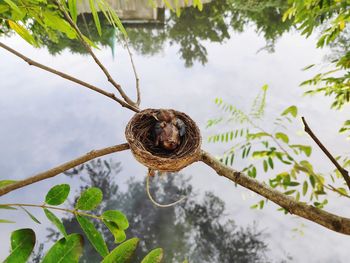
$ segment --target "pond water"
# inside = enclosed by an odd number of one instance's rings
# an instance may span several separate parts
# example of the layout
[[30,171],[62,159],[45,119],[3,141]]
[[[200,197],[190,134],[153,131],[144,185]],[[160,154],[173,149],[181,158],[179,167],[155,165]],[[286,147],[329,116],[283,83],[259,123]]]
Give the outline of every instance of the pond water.
[[[300,82],[310,77],[311,73],[302,71],[302,67],[322,60],[326,52],[315,48],[316,36],[305,39],[293,30],[285,33],[276,41],[273,53],[259,50],[267,44],[263,35],[257,33],[254,23],[248,23],[240,33],[231,28],[227,29],[230,37],[221,41],[213,41],[204,37],[198,41],[207,51],[205,66],[194,59],[192,67],[186,67],[186,52],[182,52],[184,38],[179,40],[175,34],[162,38],[154,37],[155,43],[138,41],[135,36],[141,37],[143,30],[134,31],[135,40],[131,45],[140,80],[142,95],[142,108],[173,108],[187,113],[196,121],[202,132],[204,149],[216,155],[221,155],[228,145],[208,144],[206,138],[220,130],[206,129],[206,121],[219,112],[212,101],[218,96],[246,111],[262,85],[269,84],[266,109],[266,119],[262,126],[267,130],[273,127],[268,117],[280,112],[289,105],[296,105],[328,147],[342,153],[349,147],[337,134],[337,129],[346,117],[344,112],[329,111],[330,99],[321,97],[303,97],[303,89],[298,87]],[[33,67],[1,49],[0,54],[0,124],[0,155],[1,179],[22,179],[71,159],[91,150],[125,142],[124,131],[126,124],[133,114],[106,98],[74,84]],[[348,237],[331,231],[303,219],[278,212],[276,206],[270,203],[262,210],[251,210],[250,206],[260,200],[258,196],[219,177],[204,164],[196,163],[183,170],[184,174],[191,175],[194,188],[201,193],[212,191],[224,200],[230,217],[240,226],[248,226],[254,222],[269,235],[267,241],[271,250],[269,255],[276,259],[285,258],[286,253],[293,257],[293,262],[348,262],[347,248],[350,243]],[[18,37],[2,38],[1,41],[42,63],[73,75],[114,92],[104,76],[89,56],[71,53],[67,48],[58,55],[52,55],[45,49],[34,49]],[[128,54],[122,46],[116,42],[113,51],[108,46],[95,51],[97,55],[128,93],[134,95],[134,80]],[[3,196],[1,202],[12,202],[41,203],[47,190],[53,185],[68,182],[78,186],[79,182],[61,175]],[[0,260],[4,259],[9,249],[10,232],[23,226],[33,228],[41,240],[45,240],[47,221],[40,210],[34,213],[43,223],[37,225],[18,212],[9,213],[8,219],[20,218],[16,224],[0,224]],[[116,179],[121,186],[131,176],[141,180],[146,174],[146,169],[134,160],[129,151],[105,157],[122,162],[123,169]],[[313,161],[320,169],[331,170],[332,166],[315,147]],[[334,202],[325,209],[350,217],[350,212],[345,210],[342,202]],[[294,138],[302,143],[312,144],[306,135],[300,135],[302,123],[296,121]],[[303,236],[292,229],[297,227],[303,231]],[[158,52],[143,52],[147,47]]]

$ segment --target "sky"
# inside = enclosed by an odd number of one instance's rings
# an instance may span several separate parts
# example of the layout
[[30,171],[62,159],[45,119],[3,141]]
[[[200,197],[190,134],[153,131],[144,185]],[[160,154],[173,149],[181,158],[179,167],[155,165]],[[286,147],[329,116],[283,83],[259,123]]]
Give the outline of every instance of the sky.
[[[196,121],[202,132],[203,148],[215,155],[221,155],[228,146],[207,143],[207,137],[220,130],[206,129],[206,121],[219,113],[213,102],[216,97],[220,97],[242,109],[248,110],[251,102],[264,84],[269,84],[266,109],[267,121],[262,124],[266,130],[273,129],[271,118],[292,104],[297,105],[301,114],[306,117],[310,125],[327,146],[338,154],[346,152],[350,144],[336,133],[342,122],[348,118],[346,111],[336,112],[329,109],[330,100],[321,96],[305,97],[299,84],[317,71],[305,72],[300,70],[308,64],[321,62],[326,52],[315,49],[315,38],[306,39],[293,32],[284,35],[277,43],[274,53],[257,52],[264,44],[264,39],[251,29],[239,34],[232,34],[231,39],[221,44],[205,42],[208,53],[208,63],[204,66],[196,64],[191,68],[186,68],[177,51],[179,47],[167,45],[161,53],[151,57],[134,54],[142,93],[142,108],[171,108],[185,112]],[[124,131],[126,124],[133,114],[107,98],[51,74],[30,66],[6,51],[0,48],[0,155],[1,179],[23,179],[92,150],[125,142]],[[253,210],[249,207],[261,199],[256,195],[217,175],[202,163],[195,163],[181,172],[191,175],[194,188],[202,192],[212,191],[226,202],[228,214],[239,226],[248,226],[255,223],[267,233],[270,253],[276,259],[291,255],[294,262],[348,262],[349,237],[334,232],[306,220],[276,211],[278,207],[270,203],[262,210]],[[17,37],[0,38],[3,42],[38,61],[114,92],[99,69],[88,56],[74,55],[67,51],[53,57],[44,49],[34,49]],[[41,210],[32,211],[43,223],[38,226],[19,211],[0,211],[0,217],[17,221],[14,225],[0,224],[0,260],[4,259],[8,253],[11,231],[24,227],[33,228],[41,240],[45,240],[45,229],[50,225]],[[128,94],[135,95],[133,75],[127,52],[117,45],[114,59],[109,49],[100,49],[96,54]],[[78,181],[62,175],[15,191],[1,198],[2,203],[13,202],[42,203],[46,193],[53,185],[66,182],[78,187]],[[123,169],[116,181],[122,183],[132,176],[141,180],[146,174],[146,169],[133,158],[130,152],[126,151],[105,157],[121,162]],[[345,201],[334,196],[330,196],[330,204],[325,210],[350,217]],[[332,165],[315,146],[312,161],[320,170],[329,171],[333,169]],[[314,144],[302,131],[302,123],[296,120],[291,137],[301,143]],[[294,227],[303,230],[303,235],[293,231]]]

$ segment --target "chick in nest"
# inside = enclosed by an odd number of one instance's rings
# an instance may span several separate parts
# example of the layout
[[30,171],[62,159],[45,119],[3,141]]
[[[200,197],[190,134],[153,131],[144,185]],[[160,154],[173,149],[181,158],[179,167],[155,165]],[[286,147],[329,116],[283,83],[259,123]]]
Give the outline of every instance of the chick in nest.
[[183,137],[186,131],[186,127],[183,121],[177,118],[172,110],[166,110],[162,109],[158,111],[160,112],[154,114],[153,116],[157,121],[154,127],[154,135],[155,140],[154,142],[155,146],[159,146],[166,150],[174,150],[180,145],[181,141],[181,137]]

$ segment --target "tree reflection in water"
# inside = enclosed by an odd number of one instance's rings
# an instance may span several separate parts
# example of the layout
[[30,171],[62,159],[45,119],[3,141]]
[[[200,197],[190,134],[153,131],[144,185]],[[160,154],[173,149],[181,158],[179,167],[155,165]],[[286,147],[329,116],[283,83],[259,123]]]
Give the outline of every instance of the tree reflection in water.
[[[131,23],[130,17],[126,20],[125,27],[127,28],[130,44],[137,52],[143,55],[153,55],[161,52],[167,43],[179,46],[179,55],[184,60],[185,66],[190,67],[197,61],[204,65],[207,61],[207,50],[205,46],[205,41],[220,43],[230,39],[232,32],[242,32],[248,26],[253,26],[258,33],[263,35],[266,41],[266,46],[262,48],[272,52],[277,39],[284,33],[290,30],[292,21],[282,22],[282,16],[287,7],[287,2],[280,0],[270,0],[266,1],[250,0],[216,0],[209,3],[204,4],[202,12],[192,7],[183,8],[179,17],[174,12],[164,12],[164,9],[157,9],[158,15],[156,21],[138,22]],[[114,44],[117,39],[118,32],[114,28],[110,26],[104,16],[100,14],[101,25],[103,29],[102,36],[99,36],[95,27],[92,15],[87,13],[79,15],[77,23],[84,34],[101,46],[108,46],[114,49]],[[47,47],[50,53],[55,54],[59,53],[66,48],[75,53],[85,54],[86,50],[81,45],[79,41],[69,39],[63,34],[59,34],[56,41],[52,41],[45,33],[41,33],[38,29],[35,34]]]
[[[102,211],[113,209],[118,209],[125,213],[129,220],[130,226],[127,232],[127,238],[139,237],[141,241],[134,259],[138,263],[147,252],[156,247],[163,247],[165,254],[164,262],[181,262],[186,258],[192,263],[201,262],[270,262],[267,257],[268,246],[264,240],[266,235],[258,231],[256,227],[238,228],[233,221],[228,219],[225,210],[225,202],[210,192],[206,192],[202,196],[194,192],[189,178],[181,174],[171,174],[155,177],[151,190],[159,201],[165,203],[178,198],[183,195],[189,196],[186,200],[177,206],[166,208],[159,208],[154,206],[147,197],[145,190],[145,182],[138,181],[131,179],[127,182],[125,190],[121,190],[119,186],[115,183],[115,179],[121,170],[120,163],[98,159],[89,163],[74,169],[67,173],[70,176],[79,176],[83,183],[80,188],[81,192],[88,187],[98,187],[103,191],[104,199],[96,212],[97,215]],[[101,258],[88,241],[75,219],[69,216],[62,220],[68,233],[81,233],[86,241],[84,252],[81,262],[100,262]],[[95,224],[104,235],[110,249],[115,246],[113,236],[100,224]],[[53,241],[58,239],[59,233],[50,228],[48,238]],[[32,259],[36,263],[40,256]]]

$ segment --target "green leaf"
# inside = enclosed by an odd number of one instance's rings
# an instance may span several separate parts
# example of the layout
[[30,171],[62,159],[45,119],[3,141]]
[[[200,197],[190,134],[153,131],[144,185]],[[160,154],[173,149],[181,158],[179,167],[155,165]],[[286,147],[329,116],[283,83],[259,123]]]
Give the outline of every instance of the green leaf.
[[4,2],[8,4],[13,10],[19,14],[22,14],[23,13],[21,9],[19,9],[19,8],[13,1],[9,0],[4,0]]
[[93,15],[93,19],[95,23],[95,25],[99,35],[100,37],[102,34],[101,26],[100,22],[96,8],[95,4],[95,0],[89,0],[89,3],[92,15]]
[[3,263],[26,263],[29,257],[32,252],[35,245],[36,239],[34,231],[31,229],[20,229],[13,232],[12,231],[11,238],[11,252],[9,256],[7,257]]
[[68,38],[72,39],[76,38],[76,33],[75,31],[67,21],[63,19],[56,13],[48,11],[43,11],[42,14],[43,20],[45,24],[46,25],[55,30],[57,30],[64,33]]
[[296,190],[291,190],[284,192],[285,195],[289,195],[293,194]]
[[307,181],[304,181],[303,186],[303,190],[302,191],[304,197],[305,195],[306,194],[308,189],[308,185]]
[[117,224],[120,229],[124,230],[128,228],[129,227],[129,223],[125,215],[121,212],[117,210],[108,210],[104,212],[101,217],[106,220],[111,221]]
[[59,240],[52,246],[43,259],[41,263],[65,262],[74,263],[78,263],[83,251],[83,238],[81,235],[77,234],[71,234],[66,237]]
[[41,222],[33,215],[26,209],[24,207],[20,206],[20,208],[24,210],[29,217],[35,222],[39,224],[41,224]]
[[103,196],[102,192],[99,188],[93,187],[91,188],[89,188],[83,192],[77,201],[75,208],[77,209],[84,210],[92,210],[96,208],[101,202],[103,198]]
[[50,205],[59,205],[63,203],[67,198],[69,194],[70,190],[70,186],[67,184],[59,184],[61,185],[57,185],[51,188],[47,194],[45,200],[46,203]]
[[1,180],[0,183],[0,188],[1,188],[14,183],[17,181],[14,180]]
[[104,223],[108,228],[113,235],[115,239],[115,243],[119,243],[124,241],[126,239],[126,235],[124,230],[120,229],[118,225],[115,223],[107,220],[103,220]]
[[12,221],[4,219],[0,219],[0,223],[14,223],[16,222]]
[[267,172],[268,168],[268,164],[266,160],[263,161],[263,166],[264,172]]
[[274,167],[273,161],[271,157],[268,157],[268,163],[271,169],[275,168]]
[[11,29],[12,29],[20,36],[26,41],[30,44],[34,46],[38,46],[34,38],[27,29],[14,21],[10,20],[8,20],[8,23]]
[[341,187],[336,189],[338,190],[338,192],[343,195],[347,196],[348,195],[346,189]]
[[126,241],[118,246],[106,256],[102,262],[103,263],[125,263],[130,262],[133,255],[137,247],[139,240],[138,238],[133,238]]
[[163,249],[161,248],[157,248],[155,249],[154,249],[150,252],[144,258],[141,262],[142,263],[160,263],[162,261],[163,257]]
[[289,186],[293,186],[292,187],[300,185],[300,183],[299,182],[291,181],[290,183],[289,181],[287,185]]
[[288,143],[289,141],[289,139],[287,135],[283,133],[279,132],[278,131],[275,135],[276,139],[280,139],[281,140],[285,143]]
[[290,114],[294,117],[296,117],[298,112],[297,107],[293,105],[289,107],[282,112],[281,116],[284,116]]
[[101,234],[95,227],[93,223],[87,218],[83,216],[77,215],[76,218],[81,227],[89,240],[98,253],[103,257],[107,256],[109,253],[109,251],[105,242]]
[[69,12],[71,16],[73,21],[76,23],[77,21],[77,1],[75,0],[68,0],[68,4]]
[[311,184],[314,189],[316,183],[316,179],[315,179],[314,175],[310,175],[309,177],[310,181]]
[[302,71],[305,71],[315,66],[315,64],[311,64],[307,66],[303,68],[302,67]]
[[17,208],[5,205],[0,205],[0,209],[15,210],[17,210]]
[[44,211],[46,216],[58,229],[63,235],[65,237],[67,237],[67,234],[64,226],[60,219],[55,216],[52,212],[45,208],[44,207]]
[[310,156],[312,152],[312,148],[311,146],[301,145],[290,145],[290,147],[299,149],[302,153],[303,151],[308,158]]

